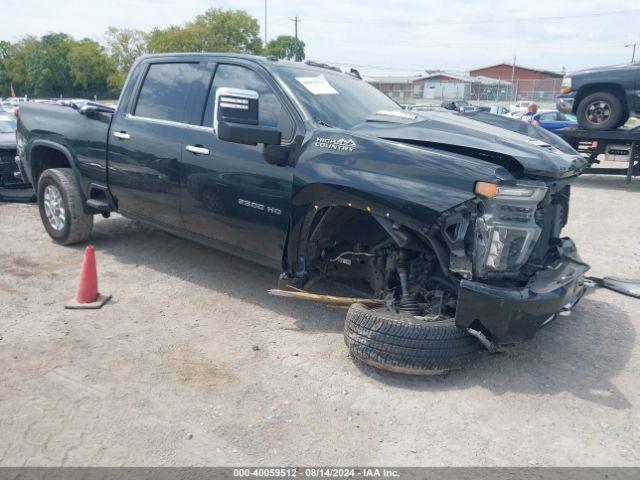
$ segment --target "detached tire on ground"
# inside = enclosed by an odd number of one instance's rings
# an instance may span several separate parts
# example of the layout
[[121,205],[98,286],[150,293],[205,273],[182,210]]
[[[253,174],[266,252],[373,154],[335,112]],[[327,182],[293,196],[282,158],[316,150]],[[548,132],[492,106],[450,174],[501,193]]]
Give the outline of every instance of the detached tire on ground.
[[597,92],[589,95],[582,99],[577,107],[576,114],[579,123],[582,128],[590,130],[609,130],[617,128],[624,124],[628,118],[628,114],[625,109],[620,99],[612,93],[608,92]]
[[38,203],[40,215],[44,226],[47,232],[54,241],[63,245],[68,245],[85,241],[89,238],[93,225],[93,216],[84,212],[82,195],[70,169],[66,168],[44,170],[38,181]]
[[455,325],[453,318],[429,322],[421,320],[408,314],[394,314],[385,308],[370,309],[361,304],[353,304],[347,314],[344,334],[346,343],[352,356],[368,365],[388,371],[419,375],[437,375],[461,368],[473,360],[479,348],[479,344],[476,339]]

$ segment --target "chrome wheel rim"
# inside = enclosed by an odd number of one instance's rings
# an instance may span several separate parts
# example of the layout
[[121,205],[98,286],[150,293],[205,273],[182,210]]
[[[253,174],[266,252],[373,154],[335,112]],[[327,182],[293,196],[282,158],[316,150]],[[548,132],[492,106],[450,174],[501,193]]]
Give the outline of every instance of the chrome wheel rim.
[[588,105],[586,112],[586,116],[590,123],[595,124],[601,124],[607,121],[611,116],[611,106],[607,102],[603,101],[595,101]]
[[66,218],[66,214],[63,201],[62,196],[58,188],[54,185],[49,185],[45,188],[44,195],[44,200],[43,202],[45,214],[50,224],[54,230],[59,231],[64,228]]

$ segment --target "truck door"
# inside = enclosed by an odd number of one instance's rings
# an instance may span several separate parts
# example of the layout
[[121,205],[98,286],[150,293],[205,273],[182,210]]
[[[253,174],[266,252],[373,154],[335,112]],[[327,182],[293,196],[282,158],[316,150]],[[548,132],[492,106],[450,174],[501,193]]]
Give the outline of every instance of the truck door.
[[217,140],[212,128],[215,93],[218,88],[229,87],[253,90],[259,93],[259,120],[261,125],[276,127],[281,130],[284,144],[292,141],[294,134],[294,122],[291,114],[284,105],[273,79],[246,64],[231,62],[227,63],[211,64],[208,71],[214,76],[201,100],[201,105],[192,121],[196,126],[186,131],[182,140],[181,165],[182,197],[181,205],[183,224],[192,232],[215,242],[242,255],[272,266],[280,268],[290,215],[290,203],[294,169],[290,166],[278,166],[267,163],[262,145],[252,146]]
[[183,121],[188,110],[187,106],[191,85],[201,76],[201,65],[196,62],[163,62],[148,64],[136,97],[127,105],[117,111],[110,130],[108,157],[108,173],[110,190],[117,200],[119,209],[122,213],[174,227],[181,226],[180,209],[180,159],[182,137],[188,125]]

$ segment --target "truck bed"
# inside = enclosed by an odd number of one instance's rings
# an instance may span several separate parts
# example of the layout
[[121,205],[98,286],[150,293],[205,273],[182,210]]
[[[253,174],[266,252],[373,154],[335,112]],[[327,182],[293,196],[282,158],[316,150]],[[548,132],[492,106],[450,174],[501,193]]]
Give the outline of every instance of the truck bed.
[[[36,148],[46,148],[48,142],[54,142],[64,147],[74,160],[74,172],[82,181],[83,190],[86,194],[91,182],[107,184],[107,149],[109,128],[113,114],[105,112],[100,112],[91,117],[81,114],[79,110],[71,106],[40,104],[25,102],[20,108],[19,134],[23,137],[25,144],[30,144],[29,140],[33,135],[37,137],[34,144],[30,147],[32,151]],[[28,157],[33,152],[27,152]]]

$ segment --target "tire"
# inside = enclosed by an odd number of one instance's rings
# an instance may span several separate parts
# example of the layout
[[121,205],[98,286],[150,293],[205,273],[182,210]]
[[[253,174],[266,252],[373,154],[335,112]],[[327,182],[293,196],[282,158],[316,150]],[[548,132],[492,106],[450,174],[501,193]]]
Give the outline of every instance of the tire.
[[[66,168],[44,170],[38,181],[38,203],[41,219],[46,230],[50,237],[56,242],[63,245],[68,245],[85,241],[89,238],[93,225],[93,216],[84,212],[82,204],[83,200],[80,190],[70,169]],[[51,208],[51,204],[62,208]],[[54,215],[48,215],[53,211]]]
[[385,308],[370,309],[360,304],[353,304],[347,314],[344,333],[345,341],[353,357],[371,366],[388,371],[418,375],[437,375],[461,368],[473,360],[479,348],[479,341],[455,325],[453,318],[430,322],[424,321],[407,314],[394,314]]
[[617,128],[625,123],[628,118],[628,114],[621,100],[615,95],[609,92],[598,92],[588,95],[580,101],[576,113],[578,122],[582,128],[590,130],[609,130]]

